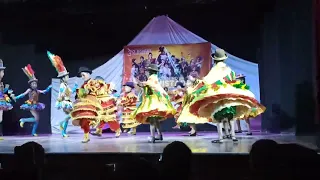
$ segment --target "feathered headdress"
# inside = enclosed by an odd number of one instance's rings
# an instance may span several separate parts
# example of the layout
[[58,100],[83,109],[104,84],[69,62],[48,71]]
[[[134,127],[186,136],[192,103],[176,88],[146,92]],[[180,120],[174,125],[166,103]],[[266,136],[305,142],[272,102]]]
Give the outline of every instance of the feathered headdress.
[[52,54],[51,52],[47,51],[48,58],[49,58],[52,64],[55,68],[58,73],[58,76],[56,77],[60,78],[69,74],[66,69],[61,58],[57,55]]
[[23,68],[22,69],[25,74],[26,74],[29,79],[28,83],[30,83],[34,81],[38,81],[35,76],[35,73],[32,68],[30,64],[29,64]]

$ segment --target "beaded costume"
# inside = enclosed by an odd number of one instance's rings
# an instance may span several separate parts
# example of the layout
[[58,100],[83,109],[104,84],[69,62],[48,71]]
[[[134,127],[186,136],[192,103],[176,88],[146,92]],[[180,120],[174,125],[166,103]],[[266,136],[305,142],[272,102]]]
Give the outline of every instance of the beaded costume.
[[[176,111],[172,105],[169,96],[165,90],[161,86],[158,80],[157,72],[159,71],[157,65],[151,64],[147,69],[151,75],[149,77],[147,81],[139,84],[143,89],[142,101],[141,102],[134,114],[134,118],[140,123],[145,124],[151,124],[150,132],[151,130],[151,136],[149,142],[154,143],[156,139],[163,140],[160,128],[160,121],[165,120],[170,117],[173,117]],[[155,138],[154,133],[156,128],[159,132],[159,138]]]
[[71,100],[71,96],[73,92],[77,89],[71,90],[71,89],[68,84],[69,74],[64,65],[61,58],[57,55],[52,54],[51,52],[47,51],[47,55],[50,60],[52,64],[55,68],[58,74],[58,76],[57,76],[60,80],[60,85],[58,97],[55,106],[57,109],[61,109],[66,114],[66,118],[59,123],[61,131],[63,137],[67,137],[67,132],[66,132],[68,125],[70,117],[71,119],[70,115],[69,115],[73,108],[73,105]]
[[20,121],[20,125],[22,129],[24,125],[25,122],[33,123],[32,136],[37,136],[36,132],[38,125],[40,118],[39,120],[39,115],[38,111],[42,110],[46,107],[45,106],[44,104],[39,102],[39,94],[45,94],[50,91],[52,85],[48,86],[45,90],[38,90],[37,87],[38,80],[36,79],[35,74],[30,64],[29,63],[26,67],[22,68],[23,72],[26,74],[29,79],[28,84],[29,82],[30,87],[23,93],[15,97],[16,100],[20,99],[28,95],[29,99],[22,105],[21,104],[20,109],[30,111],[33,116],[32,118],[21,118]]
[[112,94],[112,86],[111,84],[107,84],[102,77],[99,76],[95,78],[95,84],[97,95],[97,99],[101,105],[102,106],[102,110],[100,112],[100,118],[99,123],[96,129],[96,132],[91,134],[94,135],[101,136],[103,127],[104,127],[106,123],[112,131],[116,132],[116,137],[119,137],[121,133],[120,125],[118,121],[117,120],[117,116],[116,99]]
[[219,140],[214,142],[221,142],[222,138],[222,124],[227,121],[231,123],[231,131],[233,140],[236,140],[234,136],[234,120],[239,119],[244,119],[250,116],[254,117],[264,112],[266,108],[258,102],[254,97],[253,93],[249,90],[249,86],[241,82],[236,80],[235,72],[233,71],[223,62],[227,57],[226,53],[221,49],[217,49],[213,57],[216,64],[204,78],[202,83],[197,86],[191,93],[190,108],[190,112],[195,115],[199,117],[213,118],[213,120],[219,122],[218,126],[219,136]]
[[83,77],[85,82],[83,84],[76,92],[77,92],[76,97],[76,101],[74,102],[73,109],[70,114],[70,115],[72,119],[72,124],[76,126],[80,126],[83,129],[84,133],[84,138],[82,142],[86,143],[90,141],[89,134],[91,125],[95,125],[98,123],[99,119],[99,113],[102,109],[101,105],[97,99],[97,89],[95,85],[97,84],[95,80],[90,79],[90,75],[92,72],[91,70],[85,67],[81,67],[80,66],[78,75],[79,77]]
[[14,95],[12,93],[13,91],[9,89],[9,85],[7,84],[4,85],[2,81],[2,79],[4,75],[4,70],[7,68],[3,66],[3,62],[0,58],[0,140],[2,140],[3,132],[2,126],[3,116],[3,111],[7,111],[12,109],[13,107],[11,103],[11,102],[10,96]]
[[130,89],[130,91],[129,92],[125,92],[124,96],[120,98],[120,106],[123,108],[122,113],[122,121],[123,125],[121,126],[125,129],[129,129],[132,128],[132,132],[131,130],[130,133],[135,135],[136,133],[136,127],[141,124],[135,120],[133,116],[132,116],[135,111],[137,107],[137,104],[138,98],[132,90],[133,88],[134,90],[134,85],[132,82],[128,82],[124,84],[125,87],[129,87]]

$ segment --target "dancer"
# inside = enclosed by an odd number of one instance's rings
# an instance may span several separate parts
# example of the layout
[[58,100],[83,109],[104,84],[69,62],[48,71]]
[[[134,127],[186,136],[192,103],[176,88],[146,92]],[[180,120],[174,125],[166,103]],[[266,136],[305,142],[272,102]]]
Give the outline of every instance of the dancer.
[[193,99],[190,103],[190,112],[197,116],[211,118],[218,122],[217,129],[218,127],[218,140],[211,141],[214,143],[223,143],[223,135],[222,131],[223,123],[230,123],[231,133],[231,137],[233,141],[237,141],[235,134],[235,127],[234,120],[239,119],[246,118],[251,115],[257,116],[265,111],[265,107],[257,101],[247,85],[239,81],[236,81],[235,74],[224,62],[228,57],[224,50],[218,48],[213,55],[212,54],[215,65],[203,79],[203,83],[192,92]]
[[23,72],[26,74],[29,79],[28,84],[29,82],[30,87],[23,93],[15,97],[15,100],[21,99],[27,95],[29,96],[29,99],[24,104],[20,106],[20,109],[27,110],[31,113],[33,117],[29,118],[21,118],[20,121],[20,127],[23,128],[25,122],[33,123],[32,133],[32,136],[37,136],[37,128],[40,120],[38,111],[44,110],[45,106],[43,103],[38,102],[39,98],[39,94],[45,94],[50,91],[50,90],[52,86],[48,86],[45,90],[38,90],[38,81],[35,76],[35,73],[32,68],[30,64],[29,63],[26,67],[22,68]]
[[71,90],[71,89],[68,85],[69,73],[66,69],[61,58],[57,55],[55,55],[47,51],[47,54],[52,64],[55,68],[58,74],[58,78],[60,79],[60,83],[59,94],[55,105],[58,110],[62,109],[63,111],[66,115],[65,119],[63,120],[59,123],[62,135],[62,137],[68,137],[67,132],[66,132],[70,117],[70,112],[72,111],[73,107],[71,100],[71,96],[73,92],[77,89]]
[[[245,119],[244,119],[248,130],[247,135],[252,135],[251,127],[250,122],[250,117],[249,117]],[[240,75],[236,76],[236,79],[240,81],[245,84],[245,76],[242,74],[238,74]],[[237,124],[237,126],[238,130],[234,132],[237,133],[242,133],[241,125],[240,120],[236,120]]]
[[120,100],[119,102],[118,100],[118,105],[122,107],[122,123],[123,123],[122,127],[125,129],[130,129],[129,134],[136,135],[136,129],[139,124],[140,126],[140,123],[135,120],[132,116],[132,113],[136,110],[137,106],[136,108],[138,98],[133,91],[134,87],[134,83],[132,82],[127,82],[123,85],[124,87],[124,89],[125,93]]
[[78,89],[77,90],[76,101],[74,102],[73,109],[70,114],[70,115],[72,119],[72,124],[76,126],[80,126],[83,129],[84,133],[84,137],[82,141],[82,143],[86,143],[90,141],[89,134],[91,124],[92,125],[97,125],[97,124],[99,120],[99,113],[102,109],[102,108],[99,102],[96,97],[97,95],[96,81],[91,79],[90,76],[92,72],[89,68],[85,67],[80,67],[78,73],[78,77],[81,77],[84,81],[83,85]]
[[186,94],[185,92],[184,99],[182,105],[182,110],[180,115],[177,121],[177,123],[186,123],[190,126],[191,130],[189,133],[189,136],[195,136],[197,135],[196,124],[204,124],[210,122],[212,122],[212,119],[209,117],[198,117],[189,112],[190,103],[192,99],[192,92],[198,87],[202,84],[202,81],[196,78],[198,76],[193,75],[189,75],[188,78],[188,79],[190,82],[191,83],[187,89]]
[[96,132],[90,134],[97,136],[101,136],[102,134],[102,130],[106,123],[107,125],[108,123],[109,128],[116,133],[115,136],[116,138],[120,137],[121,133],[121,129],[116,117],[117,110],[116,107],[116,98],[111,95],[113,89],[111,89],[110,84],[107,84],[101,76],[97,76],[95,79],[97,84],[95,85],[97,89],[97,98],[103,109],[100,112],[100,117],[99,123],[96,129]]
[[[158,68],[156,64],[152,64],[146,68],[149,75],[148,81],[144,82],[138,82],[138,86],[142,87],[143,89],[142,102],[138,107],[134,114],[134,118],[140,123],[145,124],[150,124],[150,128],[151,136],[148,142],[155,143],[155,140],[163,140],[163,138],[160,126],[160,121],[166,120],[168,118],[174,116],[175,110],[171,103],[168,95],[161,86],[158,80]],[[155,138],[155,132],[156,128],[159,132],[159,137]]]
[[10,104],[11,100],[9,96],[13,96],[12,91],[13,90],[9,90],[9,85],[7,84],[4,85],[2,81],[2,80],[4,76],[4,70],[7,68],[3,66],[3,62],[1,58],[0,60],[0,140],[3,140],[2,135],[3,137],[3,129],[2,125],[3,117],[3,111],[7,111],[12,109],[13,107],[11,103]]
[[177,111],[174,117],[175,118],[176,126],[172,127],[174,129],[180,129],[180,124],[177,123],[177,120],[181,113],[182,109],[182,104],[185,93],[185,87],[183,83],[181,82],[177,82],[176,85],[176,89],[174,91],[170,91],[167,93],[171,96],[171,100],[175,103],[176,112]]

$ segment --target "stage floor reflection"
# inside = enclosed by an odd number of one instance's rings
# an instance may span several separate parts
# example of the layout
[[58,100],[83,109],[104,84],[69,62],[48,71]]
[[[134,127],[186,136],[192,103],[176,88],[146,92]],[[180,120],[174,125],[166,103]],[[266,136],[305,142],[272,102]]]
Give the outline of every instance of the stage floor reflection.
[[128,135],[123,133],[120,138],[115,138],[113,134],[109,133],[105,134],[101,137],[97,137],[91,136],[91,141],[86,144],[81,143],[82,138],[82,134],[72,134],[67,138],[63,138],[59,135],[40,135],[39,137],[21,136],[5,136],[4,140],[0,141],[0,154],[12,154],[14,147],[30,141],[34,141],[42,145],[45,149],[46,153],[161,153],[167,144],[176,141],[181,141],[185,143],[189,146],[193,153],[217,154],[218,153],[248,154],[253,143],[260,139],[272,139],[280,143],[295,143],[314,149],[316,149],[315,137],[307,136],[297,137],[293,134],[268,134],[256,133],[252,136],[248,136],[239,134],[238,137],[239,141],[235,143],[230,140],[226,140],[224,144],[215,144],[211,143],[211,140],[217,138],[217,133],[210,133],[200,132],[198,136],[194,137],[189,137],[184,133],[164,133],[164,141],[153,144],[147,143],[148,133],[139,133],[135,136]]

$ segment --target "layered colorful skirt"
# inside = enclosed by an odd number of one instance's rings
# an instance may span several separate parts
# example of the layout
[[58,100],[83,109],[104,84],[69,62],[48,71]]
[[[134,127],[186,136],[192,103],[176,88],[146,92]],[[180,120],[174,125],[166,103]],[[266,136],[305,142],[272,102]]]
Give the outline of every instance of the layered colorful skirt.
[[72,111],[73,109],[73,105],[71,101],[72,100],[62,100],[64,101],[56,102],[55,108],[56,107],[57,109],[61,109],[66,113],[68,113]]
[[112,97],[99,97],[97,98],[99,102],[100,103],[102,108],[100,112],[100,120],[106,122],[113,121],[117,121],[117,112],[116,103],[116,99]]
[[158,120],[162,121],[168,119],[166,118],[171,118],[175,116],[176,111],[171,102],[168,95],[162,95],[162,94],[151,89],[151,88],[147,86],[143,88],[144,93],[142,96],[142,100],[140,104],[133,115],[133,116],[139,123],[144,124],[149,124],[148,119],[150,117],[157,117],[161,118]]
[[134,118],[133,113],[135,112],[136,108],[136,106],[133,106],[129,107],[124,107],[122,113],[122,127],[126,129],[131,128],[137,127],[137,126],[141,124]]
[[74,104],[73,109],[70,114],[70,115],[72,119],[72,124],[76,126],[80,126],[80,121],[83,120],[87,120],[92,122],[93,123],[97,123],[99,120],[99,111],[103,110],[102,109],[102,108],[96,97],[91,95],[87,95],[86,97],[77,99]]
[[213,117],[213,120],[218,122],[226,118],[230,120],[245,119],[251,117],[255,117],[263,113],[266,108],[257,101],[251,91],[249,91],[249,87],[239,81],[230,81],[228,82],[219,80],[213,84],[203,84],[193,92],[193,97],[190,103],[190,112],[195,115],[199,117],[207,117],[205,118]]
[[184,123],[191,124],[204,124],[210,122],[212,122],[212,118],[210,117],[203,117],[197,116],[191,113],[190,114],[189,107],[190,109],[190,104],[186,103],[182,108],[182,110],[179,117],[178,116],[177,123],[180,124],[186,124]]
[[20,106],[20,109],[26,110],[31,111],[29,110],[34,110],[39,111],[45,109],[45,104],[38,102],[33,102],[29,100],[26,100],[28,101],[24,101],[26,102]]
[[10,98],[5,94],[0,94],[0,110],[5,111],[11,110],[13,107],[11,103],[8,102],[10,102]]

